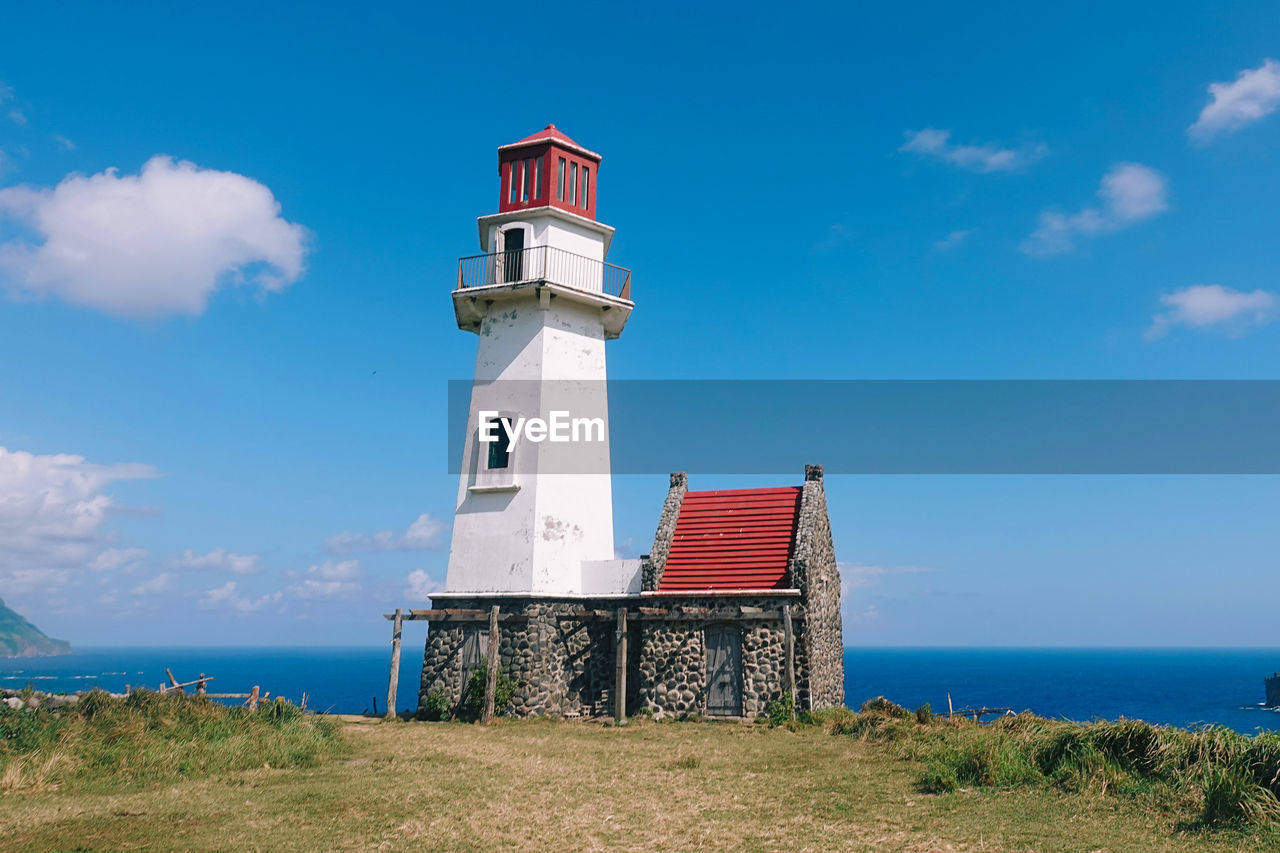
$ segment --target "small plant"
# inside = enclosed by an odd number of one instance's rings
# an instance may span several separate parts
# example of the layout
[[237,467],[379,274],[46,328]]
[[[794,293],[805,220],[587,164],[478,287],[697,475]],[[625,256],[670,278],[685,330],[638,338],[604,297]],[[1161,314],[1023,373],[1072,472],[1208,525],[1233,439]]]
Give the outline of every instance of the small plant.
[[[486,686],[488,674],[488,660],[482,660],[473,672],[467,686],[460,716],[471,721],[480,719],[484,707]],[[494,715],[502,715],[509,709],[513,702],[516,684],[506,673],[499,669],[496,680],[494,695]]]
[[921,793],[937,794],[953,792],[959,788],[959,782],[954,768],[942,762],[931,762],[921,776],[917,783],[917,788]]
[[695,769],[699,767],[700,763],[700,759],[694,756],[686,756],[677,760],[673,766],[677,769]]
[[786,725],[792,722],[796,715],[793,694],[789,691],[783,691],[780,698],[767,703],[764,713],[767,723],[770,728]]
[[927,702],[917,708],[914,713],[917,723],[924,725],[929,725],[933,723],[936,715],[933,712],[930,703]]
[[452,704],[444,691],[438,688],[431,691],[424,697],[419,714],[421,719],[434,722],[447,721],[453,719]]
[[859,710],[864,713],[878,713],[897,718],[905,719],[912,716],[911,712],[905,708],[889,700],[882,696],[878,696],[864,702]]

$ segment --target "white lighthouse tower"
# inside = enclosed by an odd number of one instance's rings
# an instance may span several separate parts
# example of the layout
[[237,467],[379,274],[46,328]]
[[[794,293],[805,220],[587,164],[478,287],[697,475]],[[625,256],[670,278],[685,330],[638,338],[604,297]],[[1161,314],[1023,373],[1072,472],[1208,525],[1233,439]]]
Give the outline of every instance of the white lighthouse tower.
[[500,190],[498,213],[478,217],[481,254],[460,259],[457,288],[451,293],[458,326],[479,338],[445,589],[445,596],[476,594],[555,596],[589,594],[617,595],[638,591],[638,562],[614,560],[606,375],[605,341],[619,337],[632,309],[629,271],[605,262],[614,229],[595,220],[600,157],[552,126],[498,150]]

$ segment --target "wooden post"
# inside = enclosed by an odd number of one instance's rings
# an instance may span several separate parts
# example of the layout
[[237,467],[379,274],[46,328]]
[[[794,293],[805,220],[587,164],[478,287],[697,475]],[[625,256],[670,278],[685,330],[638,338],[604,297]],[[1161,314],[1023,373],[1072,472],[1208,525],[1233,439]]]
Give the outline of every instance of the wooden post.
[[197,695],[202,696],[206,693],[206,679],[204,673],[200,673],[197,685],[197,689],[196,691]]
[[248,701],[248,709],[252,712],[257,710],[259,699],[259,686],[255,685],[252,689]]
[[301,695],[301,700],[300,711],[305,712],[307,708],[307,693],[303,692]]
[[947,695],[948,703],[948,720],[953,716],[953,707],[952,702],[951,695],[948,691]]
[[387,702],[386,720],[393,720],[396,715],[398,683],[401,649],[402,615],[402,610],[397,607],[393,624],[393,633],[389,682]]
[[786,688],[792,698],[792,718],[795,719],[796,713],[795,709],[796,691],[794,641],[794,633],[790,605],[784,604],[782,610],[783,617],[786,663]]
[[483,710],[481,720],[482,724],[488,724],[494,713],[499,661],[499,648],[500,642],[498,625],[499,605],[495,605],[491,608],[489,620],[489,631],[485,693]]
[[615,722],[622,723],[626,721],[625,703],[626,699],[627,652],[628,640],[627,610],[625,606],[619,608],[617,614],[615,691],[614,700],[614,712]]

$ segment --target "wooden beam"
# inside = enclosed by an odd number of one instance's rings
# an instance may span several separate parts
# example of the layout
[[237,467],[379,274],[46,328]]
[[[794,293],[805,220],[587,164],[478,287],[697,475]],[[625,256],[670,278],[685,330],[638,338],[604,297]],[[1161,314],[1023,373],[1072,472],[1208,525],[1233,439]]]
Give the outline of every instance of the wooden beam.
[[792,700],[792,707],[791,715],[794,720],[796,715],[795,709],[796,689],[795,671],[794,634],[792,620],[791,609],[789,604],[785,604],[782,608],[786,662],[786,680],[787,688]]
[[385,718],[389,720],[395,719],[396,715],[399,671],[401,651],[402,621],[402,609],[396,609],[394,618],[389,683],[387,699],[387,708]]
[[626,701],[627,676],[628,627],[627,622],[628,612],[626,607],[620,607],[617,612],[616,668],[615,679],[614,714],[616,723],[624,723],[626,719],[625,705]]
[[494,605],[490,612],[487,669],[484,703],[481,721],[484,725],[489,723],[494,713],[495,697],[498,673],[500,639],[499,634],[499,605]]
[[[401,621],[421,621],[426,620],[442,622],[465,622],[486,621],[489,617],[489,611],[485,610],[459,609],[433,609],[431,610],[415,610],[401,611]],[[499,622],[527,622],[529,618],[526,614],[509,614],[500,614]],[[396,614],[384,614],[384,618],[390,621],[396,619]]]

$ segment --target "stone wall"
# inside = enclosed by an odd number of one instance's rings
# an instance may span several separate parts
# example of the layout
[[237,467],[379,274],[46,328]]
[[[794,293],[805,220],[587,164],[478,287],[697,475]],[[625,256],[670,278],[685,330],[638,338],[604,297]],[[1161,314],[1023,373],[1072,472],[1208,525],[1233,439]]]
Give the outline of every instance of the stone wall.
[[[451,598],[437,606],[488,611],[496,603],[502,614],[516,614],[526,621],[499,621],[499,658],[501,667],[516,683],[512,714],[522,717],[540,715],[562,716],[570,712],[590,713],[602,704],[610,703],[615,669],[615,624],[607,620],[588,621],[566,618],[566,614],[586,610],[617,610],[619,599],[559,599],[511,598],[494,599],[480,598]],[[488,633],[488,620],[473,621],[433,621],[429,623],[419,695],[420,706],[430,692],[441,691],[456,705],[464,698],[462,647],[470,632]]]
[[802,653],[801,632],[804,616],[795,596],[722,596],[692,595],[648,600],[645,604],[669,606],[678,612],[684,608],[709,609],[709,614],[681,620],[646,619],[642,621],[639,667],[639,702],[657,717],[706,714],[706,629],[727,624],[742,631],[742,716],[751,720],[760,715],[771,700],[781,699],[786,680],[785,632],[782,617],[744,620],[738,617],[744,609],[766,614],[780,614],[782,606],[791,605],[796,631],[794,647],[797,684],[801,682],[805,660]]
[[806,682],[798,690],[797,702],[814,710],[844,704],[843,640],[840,598],[841,587],[824,490],[822,466],[807,465],[805,482],[802,490],[795,544],[789,570],[793,586],[800,590],[807,617],[803,633],[806,662]]
[[684,496],[687,491],[688,478],[686,472],[675,472],[670,475],[669,491],[660,516],[653,546],[649,554],[642,558],[642,590],[653,591],[658,589],[671,545]]

